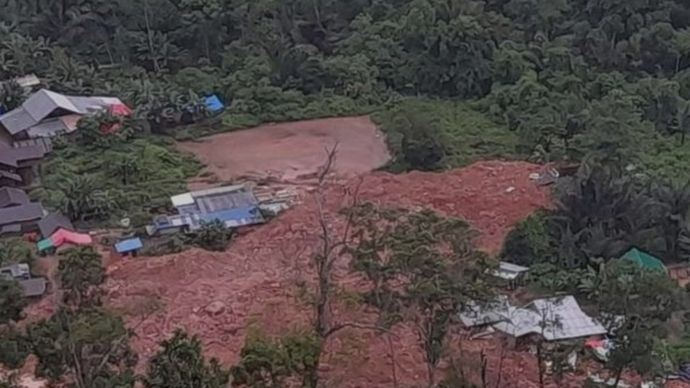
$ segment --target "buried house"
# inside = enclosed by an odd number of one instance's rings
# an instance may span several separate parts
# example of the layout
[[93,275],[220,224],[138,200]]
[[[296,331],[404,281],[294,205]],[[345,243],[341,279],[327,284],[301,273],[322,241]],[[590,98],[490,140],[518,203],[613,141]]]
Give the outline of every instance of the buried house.
[[484,306],[476,304],[471,305],[460,314],[460,319],[466,327],[485,326],[489,325],[494,329],[505,334],[514,341],[526,336],[535,335],[541,336],[545,341],[558,341],[581,338],[606,334],[607,330],[598,322],[584,313],[573,296],[562,296],[535,300],[520,309],[511,305],[506,297],[500,297],[495,301]]
[[259,203],[251,189],[244,185],[235,185],[185,193],[173,196],[171,200],[178,213],[177,215],[156,217],[152,226],[147,227],[148,234],[176,232],[182,230],[194,231],[199,229],[206,223],[219,221],[229,228],[233,228],[258,224],[265,222],[259,207]]

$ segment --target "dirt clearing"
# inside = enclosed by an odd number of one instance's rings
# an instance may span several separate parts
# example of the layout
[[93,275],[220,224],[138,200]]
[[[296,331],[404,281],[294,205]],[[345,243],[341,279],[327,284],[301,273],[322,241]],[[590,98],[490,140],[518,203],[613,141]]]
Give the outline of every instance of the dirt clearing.
[[178,148],[194,154],[219,181],[229,181],[241,177],[264,177],[269,176],[282,180],[290,181],[313,175],[323,163],[325,156],[325,148],[338,144],[338,159],[335,171],[338,175],[349,176],[373,170],[383,166],[390,158],[383,135],[368,117],[349,117],[304,121],[260,126],[255,128],[211,136],[191,142],[178,143]]
[[[301,282],[312,290],[313,272],[309,265],[309,256],[318,244],[317,208],[307,199],[265,225],[244,232],[236,238],[226,252],[216,253],[194,250],[166,257],[126,259],[108,267],[109,279],[107,285],[109,305],[126,314],[128,322],[137,335],[132,342],[143,362],[157,350],[157,343],[180,327],[200,336],[208,355],[217,357],[228,367],[237,361],[249,327],[257,327],[269,335],[281,335],[306,326],[310,318],[303,291],[296,286]],[[529,180],[528,175],[541,167],[526,163],[484,162],[462,169],[440,173],[414,173],[399,175],[380,173],[366,174],[360,188],[360,200],[391,206],[427,207],[449,216],[463,217],[480,232],[479,244],[488,251],[496,252],[512,224],[524,218],[535,209],[550,203],[547,189],[540,189]],[[356,330],[345,330],[329,341],[322,366],[322,373],[328,387],[393,387],[392,365],[396,365],[396,378],[403,386],[416,386],[426,378],[423,358],[413,330],[404,323],[394,327],[395,337],[390,338]],[[346,184],[329,186],[327,209],[331,225],[336,228],[342,221],[336,213],[344,205],[343,197],[356,186],[358,179],[353,179]],[[335,322],[354,321],[372,322],[374,314],[362,306],[335,306],[333,313]],[[347,258],[338,263],[336,276],[339,289],[352,291],[361,287],[361,279],[350,273]],[[536,378],[530,357],[516,357],[506,363],[506,374],[518,375],[527,374],[529,379]],[[487,352],[495,345],[487,344]]]

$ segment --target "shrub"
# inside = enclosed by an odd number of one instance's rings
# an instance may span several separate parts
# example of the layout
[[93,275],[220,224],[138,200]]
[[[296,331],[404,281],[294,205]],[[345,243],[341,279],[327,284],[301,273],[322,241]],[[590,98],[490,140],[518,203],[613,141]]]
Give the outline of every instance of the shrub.
[[189,236],[189,243],[206,250],[213,251],[224,251],[229,244],[234,230],[227,228],[220,220],[214,220],[214,221],[203,224],[201,228]]
[[30,341],[14,328],[6,328],[0,332],[0,363],[11,369],[17,369],[21,367],[29,353],[31,348]]
[[501,256],[513,263],[527,266],[538,263],[545,263],[550,262],[557,254],[554,243],[549,231],[548,220],[543,212],[537,212],[519,223],[509,232],[504,243],[503,250]]

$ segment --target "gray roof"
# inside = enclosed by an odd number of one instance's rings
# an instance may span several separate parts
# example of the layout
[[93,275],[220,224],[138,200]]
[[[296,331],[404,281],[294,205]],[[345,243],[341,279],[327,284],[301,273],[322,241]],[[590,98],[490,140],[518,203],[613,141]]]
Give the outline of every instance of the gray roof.
[[28,98],[21,106],[0,117],[0,123],[13,135],[26,130],[39,124],[57,110],[60,109],[67,113],[84,115],[107,108],[108,106],[122,103],[119,99],[106,97],[90,97],[68,96],[46,90],[47,89],[41,89]]
[[17,281],[23,290],[25,296],[29,297],[42,296],[46,291],[47,287],[47,283],[46,279],[42,278],[30,278],[32,279],[21,280]]
[[43,146],[37,144],[35,145],[29,145],[18,148],[13,148],[0,145],[0,164],[1,164],[15,168],[20,166],[22,162],[40,159],[44,157],[47,151]]
[[46,238],[50,237],[55,231],[61,228],[72,231],[74,228],[70,220],[59,212],[53,212],[55,213],[50,213],[40,220],[38,224],[40,230],[43,237]]
[[16,182],[21,183],[22,181],[22,177],[17,174],[11,173],[6,171],[0,170],[0,178],[7,178]]
[[12,136],[38,123],[23,107],[19,107],[0,117],[0,122],[7,130]]
[[28,195],[22,190],[8,187],[3,187],[5,188],[0,188],[0,208],[4,208],[8,207],[21,205],[26,204],[30,202]]
[[604,334],[607,332],[603,326],[585,314],[581,309],[573,296],[565,296],[552,298],[535,300],[523,308],[516,308],[509,304],[497,303],[493,307],[485,309],[474,315],[466,311],[459,315],[465,325],[472,326],[487,324],[492,324],[493,328],[515,337],[520,337],[530,334],[542,335],[548,341],[585,337]]
[[499,268],[493,272],[493,275],[500,278],[508,280],[512,280],[518,277],[522,273],[529,271],[528,267],[521,266],[503,261],[499,263]]
[[7,225],[40,220],[44,214],[44,209],[40,203],[29,203],[23,205],[0,209],[0,225]]
[[33,120],[37,123],[46,118],[57,109],[62,109],[72,113],[81,113],[77,107],[72,103],[68,97],[45,89],[42,89],[32,95],[22,104],[22,108],[30,115]]
[[43,137],[53,137],[60,134],[71,132],[71,129],[66,126],[64,122],[58,119],[49,119],[43,121],[36,125],[31,127],[27,130],[28,135],[32,138]]
[[30,278],[30,268],[28,264],[24,263],[18,263],[14,264],[0,268],[0,274],[5,275],[5,274],[14,279],[19,278]]

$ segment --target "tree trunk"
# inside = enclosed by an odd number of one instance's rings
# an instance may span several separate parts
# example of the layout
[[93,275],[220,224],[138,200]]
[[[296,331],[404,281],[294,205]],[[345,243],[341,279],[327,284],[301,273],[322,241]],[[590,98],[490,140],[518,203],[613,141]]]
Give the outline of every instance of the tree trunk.
[[622,377],[622,375],[624,368],[622,367],[616,371],[616,375],[615,380],[613,387],[616,388],[617,388],[620,381]]
[[542,347],[541,342],[537,342],[537,356],[538,366],[539,380],[539,384],[540,388],[544,388],[544,369],[543,362]]
[[148,12],[148,0],[144,0],[144,12],[145,24],[147,32],[147,37],[149,49],[155,72],[158,73],[160,72],[160,69],[157,58],[153,50],[153,41]]

